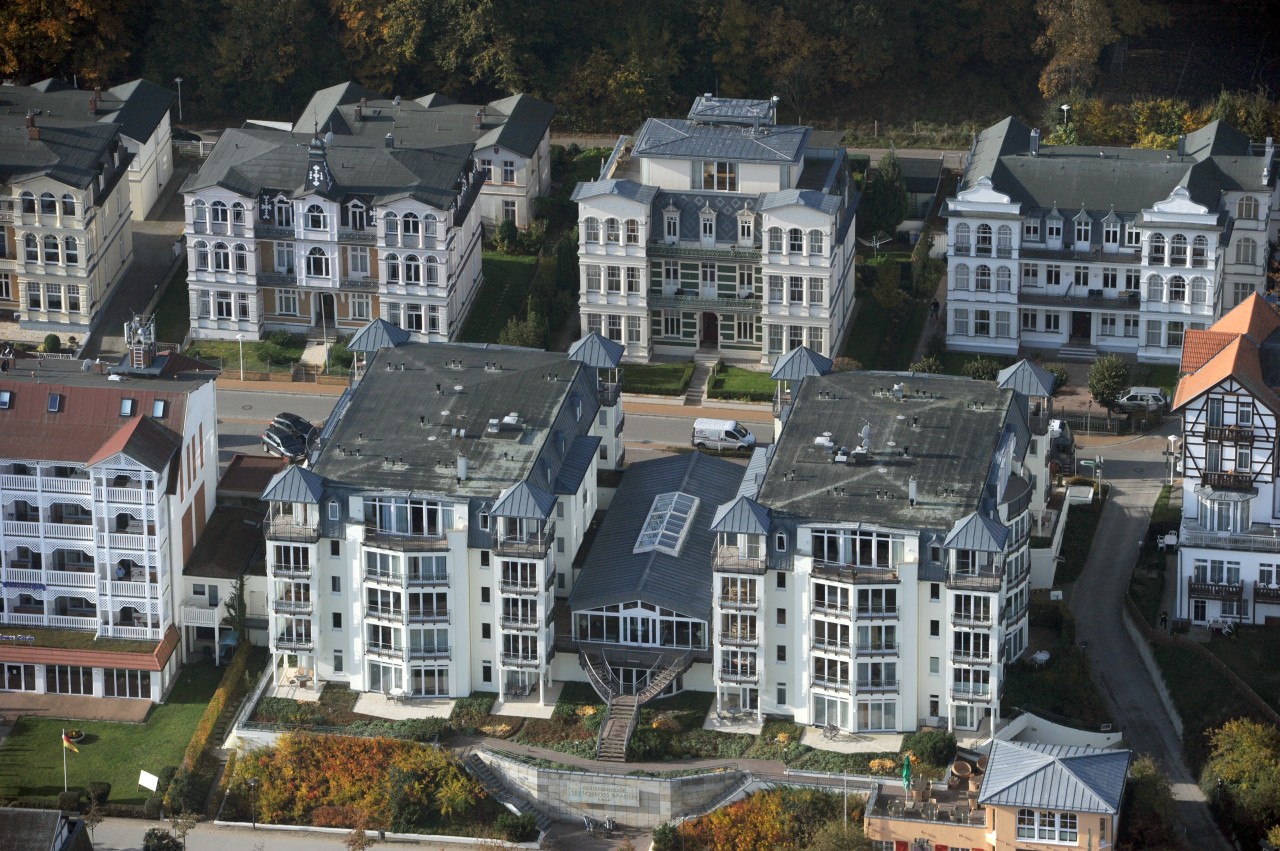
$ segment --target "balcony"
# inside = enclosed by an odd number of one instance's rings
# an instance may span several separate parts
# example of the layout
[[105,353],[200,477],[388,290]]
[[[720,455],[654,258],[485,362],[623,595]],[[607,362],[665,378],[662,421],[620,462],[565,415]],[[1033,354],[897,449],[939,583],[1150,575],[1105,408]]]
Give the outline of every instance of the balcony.
[[951,661],[956,664],[969,665],[984,666],[992,664],[994,660],[990,652],[986,651],[958,649],[951,652]]
[[950,691],[951,700],[955,702],[984,704],[992,701],[995,696],[989,686],[980,688],[976,687],[965,687],[953,686]]
[[501,661],[504,666],[522,668],[535,668],[540,666],[542,662],[541,657],[537,654],[513,653],[503,652],[501,655]]
[[404,610],[400,608],[375,606],[367,606],[365,612],[366,618],[369,619],[395,623],[404,623]]
[[951,616],[951,622],[954,626],[964,628],[990,628],[993,624],[993,618],[991,612],[953,612]]
[[541,587],[539,583],[535,582],[530,582],[503,578],[499,584],[499,588],[502,593],[525,595],[535,595],[541,592]]
[[1201,547],[1219,549],[1273,553],[1280,553],[1280,527],[1263,524],[1253,524],[1246,529],[1233,532],[1207,530],[1194,521],[1183,519],[1179,535],[1179,544],[1183,547]]
[[408,615],[408,619],[410,623],[447,623],[450,619],[450,611],[446,608],[440,608],[438,609],[410,609]]
[[719,598],[719,607],[722,609],[733,610],[756,609],[759,605],[759,598],[754,596],[750,597],[742,596],[723,596]]
[[257,223],[254,227],[254,237],[257,239],[282,239],[291,240],[296,238],[296,231],[294,225],[282,226]]
[[137,598],[146,599],[159,591],[156,587],[145,582],[136,581],[100,580],[99,585],[99,595],[109,595],[114,598]]
[[727,646],[753,646],[758,645],[759,641],[758,632],[722,632],[719,638],[721,644]]
[[650,241],[646,246],[647,257],[657,258],[718,261],[759,264],[762,255],[758,249],[744,248],[736,246],[708,247],[689,245],[674,245],[659,241]]
[[881,643],[875,644],[858,645],[856,653],[860,656],[888,656],[897,654],[899,645],[896,643]]
[[316,543],[319,538],[319,528],[318,523],[296,523],[292,517],[282,516],[270,519],[267,523],[265,529],[265,537],[270,540],[277,540],[308,543]]
[[923,822],[941,827],[954,826],[964,831],[967,827],[972,831],[954,835],[953,842],[963,841],[966,847],[984,847],[985,838],[982,834],[987,824],[985,808],[972,808],[966,789],[930,790],[928,802],[909,801],[901,782],[876,785],[869,796],[865,811],[868,822],[868,835],[878,835],[878,820],[894,821]]
[[819,578],[857,584],[886,584],[899,582],[897,569],[887,566],[858,566],[815,560],[812,566],[812,576]]
[[64,540],[89,541],[94,540],[94,530],[92,524],[87,523],[47,523],[43,525],[43,536],[47,539],[52,538]]
[[282,578],[303,579],[309,579],[313,570],[309,564],[294,564],[282,565],[278,564],[271,567],[271,574],[276,577]]
[[217,627],[221,621],[221,616],[217,608],[211,608],[196,601],[184,602],[182,609],[182,625],[187,626]]
[[106,490],[106,498],[109,503],[134,505],[141,504],[145,501],[146,492],[139,486],[137,487],[108,487]]
[[444,535],[427,535],[400,533],[380,529],[374,524],[366,523],[364,527],[364,543],[369,546],[373,546],[403,551],[426,552],[447,552],[450,544]]
[[1202,475],[1202,484],[1219,490],[1240,491],[1250,491],[1254,489],[1254,480],[1252,474],[1231,472],[1207,472]]
[[372,244],[376,242],[377,236],[376,231],[372,230],[348,230],[340,229],[337,233],[338,242],[345,242],[365,244]]
[[856,685],[856,691],[859,693],[875,693],[894,692],[898,690],[898,680],[859,680]]
[[827,677],[815,675],[812,680],[812,684],[814,687],[847,692],[851,686],[851,680],[845,678]]
[[1258,582],[1253,582],[1253,599],[1255,604],[1280,604],[1280,587],[1273,585],[1264,585]]
[[880,606],[878,607],[858,607],[856,611],[856,617],[859,619],[896,619],[898,616],[898,607],[894,606]]
[[313,609],[313,604],[310,598],[301,598],[297,599],[277,599],[272,601],[272,610],[277,613],[284,614],[299,614],[308,615],[312,613]]
[[415,648],[411,648],[409,654],[411,660],[447,658],[451,651],[449,647],[445,646],[435,646],[437,647]]
[[1212,441],[1238,443],[1252,443],[1254,439],[1254,430],[1250,427],[1234,426],[1208,426],[1205,431],[1205,440]]
[[725,544],[717,542],[713,552],[713,571],[735,573],[744,573],[754,575],[764,575],[767,566],[765,559],[761,556],[754,556],[744,555],[738,546]]
[[814,638],[811,645],[813,651],[839,655],[849,655],[853,649],[849,641],[832,641],[819,638]]
[[256,276],[257,282],[262,285],[280,287],[298,287],[298,278],[295,272],[282,273],[277,271],[259,271]]
[[0,485],[4,490],[17,491],[35,491],[37,488],[37,478],[33,475],[4,475],[0,477]]
[[91,493],[91,480],[87,477],[78,477],[42,476],[40,480],[40,489],[46,493],[87,495]]
[[539,533],[529,533],[522,535],[499,535],[496,540],[494,550],[499,556],[508,556],[544,558],[555,539],[555,523],[548,523],[543,531]]
[[851,608],[848,604],[844,605],[818,600],[812,604],[811,610],[815,614],[831,617],[842,618],[850,618]]
[[719,671],[719,678],[722,682],[745,683],[754,683],[758,681],[758,673],[756,669],[752,668],[730,669],[732,668],[721,668]]
[[603,407],[611,407],[617,404],[621,391],[622,386],[620,382],[613,383],[601,381],[598,386],[598,398],[599,404]]
[[399,660],[403,659],[406,648],[402,645],[370,642],[366,644],[366,653],[372,655],[384,658]]
[[407,584],[412,587],[434,587],[447,586],[449,583],[449,577],[448,573],[409,573],[407,576]]
[[946,578],[946,584],[949,589],[987,592],[998,592],[1002,586],[1003,578],[1001,572],[989,570],[981,570],[976,572],[949,571]]
[[5,519],[3,526],[4,533],[6,537],[13,537],[36,538],[40,538],[40,523],[37,521],[32,521]]
[[274,644],[276,648],[303,651],[311,651],[313,648],[313,642],[311,636],[306,634],[281,634],[276,636]]
[[1204,598],[1224,600],[1242,600],[1244,587],[1240,582],[1228,583],[1199,582],[1193,579],[1188,579],[1188,598]]
[[406,574],[399,572],[381,571],[374,569],[366,568],[364,575],[365,580],[369,582],[397,587],[404,587],[406,583]]
[[541,626],[540,619],[530,618],[507,617],[503,616],[500,622],[503,629],[516,630],[537,631]]
[[96,573],[92,569],[83,571],[51,570],[44,571],[44,580],[47,585],[57,588],[68,588],[95,589],[98,584],[98,578]]
[[702,296],[691,292],[687,295],[680,291],[673,295],[649,295],[648,306],[653,309],[696,310],[725,310],[758,313],[762,311],[762,300],[755,298],[731,298]]

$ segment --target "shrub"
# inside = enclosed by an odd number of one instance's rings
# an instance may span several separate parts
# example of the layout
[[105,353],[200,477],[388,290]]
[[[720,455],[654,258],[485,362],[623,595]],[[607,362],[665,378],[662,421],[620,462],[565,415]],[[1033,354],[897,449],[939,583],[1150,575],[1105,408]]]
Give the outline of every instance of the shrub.
[[167,790],[178,770],[177,766],[165,766],[158,775],[158,786],[157,793],[162,794]]
[[77,790],[69,790],[67,791],[59,792],[57,797],[59,810],[78,810],[80,806],[81,791]]
[[86,791],[89,801],[102,805],[107,803],[112,788],[110,783],[102,781],[92,781],[86,785]]
[[857,370],[861,368],[861,364],[853,358],[843,356],[833,358],[833,364],[832,368],[834,372],[844,372]]
[[909,370],[913,372],[932,374],[941,374],[944,370],[944,365],[940,358],[933,356],[927,356],[913,363],[909,366]]
[[277,346],[284,348],[290,347],[294,345],[293,335],[290,331],[283,329],[276,329],[267,334],[265,341]]
[[143,851],[183,851],[182,843],[166,829],[157,827],[148,830],[144,836],[143,845]]
[[490,692],[474,692],[469,696],[456,701],[449,720],[452,727],[456,730],[465,732],[474,730],[491,712],[493,705],[497,698],[497,694]]
[[991,358],[979,356],[965,363],[961,370],[963,376],[982,381],[995,381],[1001,367],[999,362]]
[[956,752],[956,738],[952,732],[943,730],[929,730],[909,734],[904,739],[902,747],[904,751],[910,751],[927,764],[944,768],[953,762]]
[[538,830],[535,816],[531,813],[525,813],[518,816],[510,813],[500,813],[495,822],[495,826],[502,837],[511,842],[524,842],[536,840],[538,834]]
[[52,333],[45,336],[40,348],[41,351],[47,353],[57,353],[61,351],[61,341],[58,335]]
[[329,360],[332,365],[348,369],[352,368],[355,355],[347,347],[350,338],[338,339],[330,348],[329,353]]
[[163,799],[158,795],[147,798],[143,807],[143,812],[144,818],[151,820],[158,820],[161,818]]
[[1055,394],[1062,389],[1067,386],[1070,380],[1070,375],[1066,366],[1060,363],[1048,363],[1041,366],[1054,377],[1053,393]]
[[675,851],[678,844],[678,834],[676,828],[669,823],[664,823],[659,825],[653,830],[652,837],[653,842],[652,847],[653,851]]
[[511,219],[504,219],[498,226],[495,237],[495,245],[502,253],[512,253],[517,249],[519,236],[515,222]]
[[270,341],[258,343],[258,357],[263,363],[272,364],[281,364],[289,361],[292,359],[290,355],[282,346]]
[[169,807],[175,811],[187,811],[196,812],[203,809],[205,787],[193,775],[208,750],[212,733],[223,711],[236,704],[249,688],[247,673],[251,645],[245,643],[240,645],[228,666],[219,685],[199,721],[185,751],[180,769],[169,786],[166,796]]

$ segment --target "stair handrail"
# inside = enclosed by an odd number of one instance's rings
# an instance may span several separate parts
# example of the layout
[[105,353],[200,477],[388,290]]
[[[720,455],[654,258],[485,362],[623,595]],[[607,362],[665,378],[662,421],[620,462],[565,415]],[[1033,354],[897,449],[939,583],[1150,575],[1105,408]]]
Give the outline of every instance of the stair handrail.
[[[637,695],[637,705],[645,703],[657,696],[674,678],[688,668],[691,662],[693,652],[691,648],[677,658],[656,677],[650,679],[649,683]],[[657,663],[650,672],[658,667]]]
[[611,700],[606,703],[603,717],[597,732],[597,740],[595,750],[595,758],[599,761],[601,752],[601,747],[605,739],[605,733],[611,712],[612,704]]
[[[592,662],[585,649],[580,649],[579,653],[581,666],[587,672],[589,680],[601,698],[607,703],[611,702],[614,697],[621,692],[620,687],[615,690],[601,675]],[[605,675],[611,680],[615,679],[605,663]]]

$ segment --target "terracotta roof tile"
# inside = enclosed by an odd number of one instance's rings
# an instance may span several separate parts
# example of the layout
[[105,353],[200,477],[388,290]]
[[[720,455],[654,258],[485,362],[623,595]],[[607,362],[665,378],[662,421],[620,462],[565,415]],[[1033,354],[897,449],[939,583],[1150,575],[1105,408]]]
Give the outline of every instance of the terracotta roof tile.
[[1280,329],[1280,313],[1260,296],[1254,293],[1205,330],[1188,332],[1184,344],[1182,370],[1188,374],[1180,380],[1172,407],[1177,410],[1221,382],[1233,378],[1247,388],[1259,401],[1280,414],[1280,396],[1267,382],[1263,369],[1261,350],[1264,342]]
[[1198,370],[1239,335],[1221,331],[1192,329],[1187,331],[1184,340],[1180,370],[1184,374],[1192,373]]

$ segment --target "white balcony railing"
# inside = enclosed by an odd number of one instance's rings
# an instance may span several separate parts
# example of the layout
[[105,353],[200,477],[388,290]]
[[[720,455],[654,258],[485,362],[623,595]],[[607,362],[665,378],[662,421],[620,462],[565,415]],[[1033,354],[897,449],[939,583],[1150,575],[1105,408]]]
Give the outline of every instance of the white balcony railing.
[[48,585],[64,587],[94,589],[97,585],[98,579],[96,573],[92,572],[66,571],[57,571],[51,570],[45,572],[45,580]]
[[46,626],[46,616],[42,614],[16,613],[6,613],[0,616],[6,624],[13,625]]
[[155,593],[158,589],[148,583],[142,582],[108,580],[101,580],[99,584],[99,593],[103,595],[109,594],[114,598],[126,597],[137,598],[146,598]]
[[144,501],[145,490],[138,488],[122,488],[110,487],[106,489],[106,497],[108,501],[114,503],[139,504]]
[[5,490],[30,491],[36,490],[36,484],[37,480],[35,476],[4,475],[0,477],[0,486]]
[[92,484],[89,478],[42,477],[40,481],[40,489],[47,493],[72,494],[90,494]]
[[34,538],[39,537],[39,530],[40,524],[36,522],[6,520],[4,523],[4,532],[7,537],[25,537]]
[[183,605],[182,610],[182,621],[185,626],[216,626],[220,623],[219,609],[196,605]]
[[55,628],[64,629],[96,631],[99,623],[96,616],[71,616],[53,615],[48,618],[48,626]]
[[94,528],[88,524],[48,523],[43,526],[44,537],[66,540],[89,541],[94,540]]
[[42,570],[9,568],[5,574],[7,581],[12,582],[35,583],[43,583],[45,578]]

